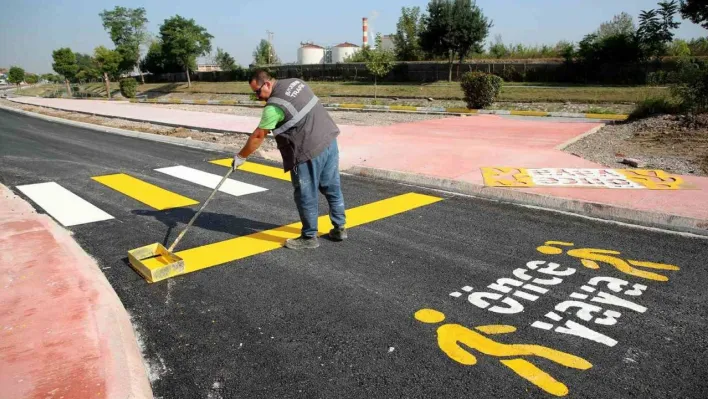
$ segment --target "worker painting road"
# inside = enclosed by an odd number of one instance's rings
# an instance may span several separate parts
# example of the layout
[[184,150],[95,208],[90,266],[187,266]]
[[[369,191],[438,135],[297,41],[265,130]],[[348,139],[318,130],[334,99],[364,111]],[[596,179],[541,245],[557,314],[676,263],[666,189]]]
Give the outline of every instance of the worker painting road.
[[[175,250],[185,259],[186,273],[151,283],[129,266],[126,251],[154,242],[170,244],[223,176],[233,153],[214,153],[69,127],[0,111],[0,182],[71,231],[81,246],[94,257],[129,312],[140,338],[156,398],[313,397],[424,397],[447,398],[472,397],[517,398],[524,397],[703,398],[708,396],[708,321],[707,240],[570,217],[550,212],[342,175],[349,238],[342,242],[329,242],[327,222],[318,226],[322,244],[315,250],[292,251],[283,248],[286,239],[300,235],[298,211],[292,206],[292,184],[277,166],[250,161],[232,174]],[[321,221],[327,221],[327,203],[321,198]]]

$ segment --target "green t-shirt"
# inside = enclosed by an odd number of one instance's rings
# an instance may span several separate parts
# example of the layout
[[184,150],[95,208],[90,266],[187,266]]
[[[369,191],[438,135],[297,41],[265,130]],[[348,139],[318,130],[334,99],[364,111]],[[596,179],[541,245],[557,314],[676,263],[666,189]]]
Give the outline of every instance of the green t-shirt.
[[267,105],[264,109],[262,115],[258,128],[266,130],[274,130],[279,122],[284,121],[285,117],[283,110],[276,106],[271,105]]

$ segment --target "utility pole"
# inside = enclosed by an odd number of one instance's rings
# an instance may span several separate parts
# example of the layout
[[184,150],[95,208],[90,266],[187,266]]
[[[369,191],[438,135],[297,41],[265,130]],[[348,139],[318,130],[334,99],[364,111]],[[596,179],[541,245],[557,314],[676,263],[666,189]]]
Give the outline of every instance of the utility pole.
[[268,60],[268,65],[272,64],[271,63],[273,51],[273,43],[272,45],[273,37],[273,32],[269,30],[267,30],[268,40],[269,45]]

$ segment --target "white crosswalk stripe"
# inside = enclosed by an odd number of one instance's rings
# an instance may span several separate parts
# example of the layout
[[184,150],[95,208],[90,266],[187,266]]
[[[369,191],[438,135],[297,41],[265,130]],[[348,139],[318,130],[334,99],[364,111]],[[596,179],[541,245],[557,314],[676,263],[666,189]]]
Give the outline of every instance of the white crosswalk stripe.
[[17,186],[18,189],[65,227],[83,224],[113,219],[114,217],[88,202],[55,182],[42,183]]
[[[223,176],[205,172],[184,166],[178,164],[178,166],[156,169],[156,171],[212,189],[216,187],[223,177]],[[241,196],[259,192],[267,191],[266,188],[261,187],[238,181],[231,179],[227,179],[221,187],[219,191],[236,196]]]

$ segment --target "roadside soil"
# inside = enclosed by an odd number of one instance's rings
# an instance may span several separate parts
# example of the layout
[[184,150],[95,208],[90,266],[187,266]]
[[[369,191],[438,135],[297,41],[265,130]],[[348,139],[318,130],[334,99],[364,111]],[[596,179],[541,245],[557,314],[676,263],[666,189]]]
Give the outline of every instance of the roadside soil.
[[570,145],[564,151],[612,168],[632,168],[621,163],[624,158],[633,158],[645,163],[644,168],[664,170],[668,172],[687,175],[708,176],[708,114],[700,115],[662,115],[635,121],[623,122],[605,126],[601,130]]

